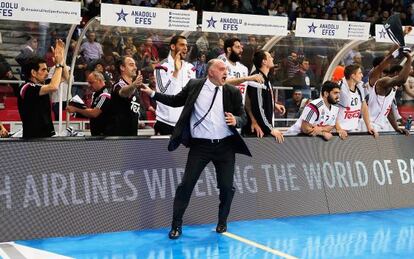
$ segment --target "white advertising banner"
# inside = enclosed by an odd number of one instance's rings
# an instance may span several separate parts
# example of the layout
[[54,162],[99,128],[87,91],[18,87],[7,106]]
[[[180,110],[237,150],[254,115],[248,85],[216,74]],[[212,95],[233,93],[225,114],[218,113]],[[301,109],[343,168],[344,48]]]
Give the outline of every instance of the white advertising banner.
[[27,0],[0,0],[0,19],[5,20],[33,21],[36,22],[46,22],[68,24],[79,24],[81,20],[81,7],[80,2],[54,1],[52,0],[33,1]]
[[318,38],[335,39],[363,40],[369,39],[370,33],[370,23],[364,22],[354,22],[342,21],[326,20],[316,19],[298,18],[296,21],[296,27],[295,36],[302,37]]
[[286,17],[273,16],[251,15],[231,13],[203,12],[202,25],[202,31],[210,32],[227,33],[255,34],[260,35],[280,35],[285,36],[288,32],[288,18]]
[[[376,42],[391,43],[393,43],[389,37],[384,27],[384,25],[380,24],[376,24],[375,27],[375,38]],[[414,32],[413,30],[404,37],[406,45],[407,44],[414,44]],[[404,30],[404,25],[403,28]]]
[[192,31],[196,31],[197,25],[197,12],[193,11],[170,9],[135,6],[110,4],[101,4],[101,25],[117,26],[134,27],[156,29],[175,30]]

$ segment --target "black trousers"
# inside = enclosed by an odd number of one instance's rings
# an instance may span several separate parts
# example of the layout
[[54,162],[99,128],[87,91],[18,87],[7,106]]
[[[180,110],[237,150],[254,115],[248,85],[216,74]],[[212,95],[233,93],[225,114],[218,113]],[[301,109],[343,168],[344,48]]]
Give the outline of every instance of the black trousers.
[[217,143],[213,143],[203,140],[193,139],[191,143],[185,171],[181,182],[177,188],[176,191],[173,207],[173,218],[172,225],[173,227],[182,225],[182,219],[189,202],[193,189],[203,170],[210,161],[214,164],[216,171],[217,182],[220,193],[219,198],[220,202],[219,206],[218,219],[218,223],[226,223],[230,210],[232,200],[236,189],[233,186],[233,181],[235,162],[235,154],[229,138],[227,138]]

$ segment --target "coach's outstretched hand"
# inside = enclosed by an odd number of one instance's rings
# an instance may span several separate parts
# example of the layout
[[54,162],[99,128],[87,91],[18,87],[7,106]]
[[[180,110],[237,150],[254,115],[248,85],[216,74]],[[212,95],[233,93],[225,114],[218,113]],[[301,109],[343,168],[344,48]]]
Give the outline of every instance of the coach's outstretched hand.
[[150,88],[149,87],[145,85],[141,85],[141,87],[139,89],[140,91],[145,93],[149,95],[150,96],[154,93],[152,92],[156,92]]

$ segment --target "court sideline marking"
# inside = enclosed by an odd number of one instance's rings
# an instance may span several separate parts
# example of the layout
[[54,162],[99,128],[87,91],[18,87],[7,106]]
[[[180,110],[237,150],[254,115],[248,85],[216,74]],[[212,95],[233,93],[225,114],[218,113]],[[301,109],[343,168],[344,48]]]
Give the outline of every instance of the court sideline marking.
[[9,259],[41,259],[45,258],[62,259],[76,259],[74,258],[61,255],[43,250],[38,249],[22,245],[17,244],[13,242],[3,242],[5,243],[0,243],[0,258]]
[[239,241],[244,243],[258,248],[270,253],[283,257],[287,259],[298,259],[298,258],[284,253],[282,252],[263,245],[247,239],[234,234],[227,232],[225,232],[221,234],[224,235],[228,237]]

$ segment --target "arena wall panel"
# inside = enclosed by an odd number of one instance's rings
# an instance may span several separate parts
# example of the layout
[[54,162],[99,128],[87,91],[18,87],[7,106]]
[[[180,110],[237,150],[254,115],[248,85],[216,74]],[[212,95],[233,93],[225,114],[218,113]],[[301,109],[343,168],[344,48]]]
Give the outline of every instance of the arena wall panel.
[[[2,152],[0,180],[0,241],[6,241],[38,238],[165,227],[170,225],[174,193],[184,171],[188,149],[181,147],[172,153],[167,151],[168,139],[50,139],[42,141],[5,140],[0,142]],[[319,138],[301,137],[287,137],[284,144],[278,144],[271,138],[257,139],[245,139],[252,152],[253,158],[237,155],[235,179],[236,194],[230,215],[230,221],[293,216],[336,213],[406,207],[414,206],[414,142],[412,136],[382,135],[378,139],[368,136],[352,136],[345,142],[336,137],[328,143]],[[185,224],[216,223],[218,211],[218,192],[213,164],[209,164],[201,176],[184,219]]]

